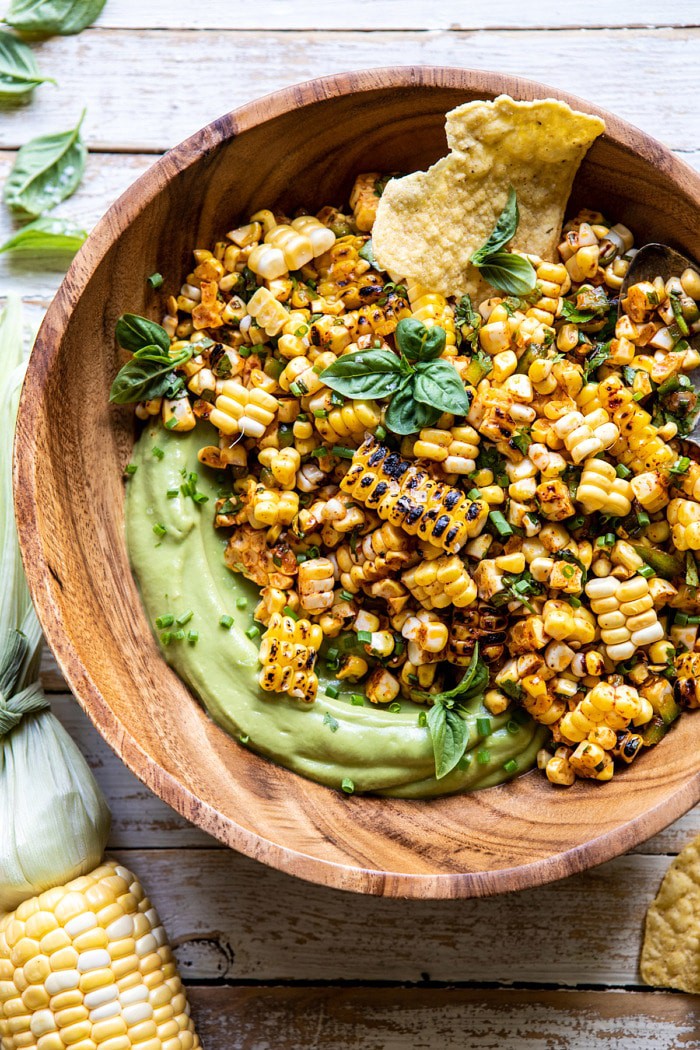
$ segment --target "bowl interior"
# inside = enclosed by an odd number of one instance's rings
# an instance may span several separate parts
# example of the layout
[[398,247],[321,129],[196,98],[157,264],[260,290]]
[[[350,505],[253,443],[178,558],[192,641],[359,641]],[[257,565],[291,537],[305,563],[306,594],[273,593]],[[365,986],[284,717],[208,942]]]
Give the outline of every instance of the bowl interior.
[[[73,691],[111,745],[149,786],[188,818],[233,847],[305,878],[357,891],[407,896],[467,896],[518,888],[564,875],[623,851],[671,821],[699,798],[698,718],[685,717],[664,742],[605,787],[581,783],[566,791],[555,790],[536,774],[480,793],[425,802],[348,797],[303,779],[245,750],[217,728],[158,654],[130,572],[123,537],[123,470],[135,436],[132,413],[108,406],[108,389],[119,364],[113,336],[116,317],[127,310],[161,319],[162,298],[147,287],[145,276],[158,269],[166,289],[178,287],[196,245],[205,246],[255,209],[272,204],[313,207],[345,201],[354,175],[362,170],[409,171],[426,166],[445,152],[444,113],[456,104],[505,92],[526,99],[556,94],[540,86],[490,74],[437,68],[352,73],[290,89],[222,118],[159,161],[107,214],[74,264],[46,318],[33,353],[22,402],[16,448],[16,504],[27,573],[43,627]],[[573,203],[597,208],[634,228],[639,240],[664,240],[691,254],[699,209],[698,179],[658,144],[606,114],[608,132],[592,149],[576,180]]]

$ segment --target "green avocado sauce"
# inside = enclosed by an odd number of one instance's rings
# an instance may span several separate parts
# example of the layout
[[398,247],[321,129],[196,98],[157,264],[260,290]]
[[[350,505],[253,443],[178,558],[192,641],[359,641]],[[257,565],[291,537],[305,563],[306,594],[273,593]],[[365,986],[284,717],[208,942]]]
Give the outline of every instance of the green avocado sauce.
[[[315,703],[308,705],[287,696],[262,692],[257,685],[259,639],[248,638],[257,599],[257,587],[227,568],[223,559],[228,531],[213,528],[214,506],[221,479],[197,461],[198,448],[210,443],[210,430],[204,423],[188,434],[169,433],[156,423],[146,427],[135,447],[126,499],[126,525],[128,552],[146,612],[166,660],[200,700],[215,723],[251,749],[302,775],[337,789],[350,780],[355,790],[405,798],[425,798],[494,786],[532,768],[547,731],[532,721],[513,722],[510,712],[495,718],[479,703],[468,714],[469,740],[467,752],[457,768],[438,781],[434,774],[434,758],[429,731],[423,724],[425,707],[403,699],[397,712],[365,701],[362,707],[350,700],[360,692],[357,684],[333,699],[324,693],[332,679],[319,667],[320,689]],[[190,470],[198,474],[197,490],[210,498],[199,504],[179,490]],[[162,644],[155,620],[172,616],[187,622],[168,626],[169,644]],[[479,733],[478,718],[490,719],[490,733]],[[188,641],[188,633],[196,632],[197,642]]]

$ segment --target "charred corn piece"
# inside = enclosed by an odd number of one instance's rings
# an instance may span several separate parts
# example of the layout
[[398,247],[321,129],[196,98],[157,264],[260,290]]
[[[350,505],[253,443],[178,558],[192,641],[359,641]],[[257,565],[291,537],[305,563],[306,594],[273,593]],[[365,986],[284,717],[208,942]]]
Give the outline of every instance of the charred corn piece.
[[667,519],[671,527],[672,538],[675,546],[679,551],[694,550],[700,550],[700,503],[690,500],[677,498],[670,502],[667,509]]
[[222,386],[222,392],[217,398],[209,417],[210,422],[225,435],[240,433],[248,437],[260,438],[273,420],[279,408],[277,398],[257,386],[249,390],[236,380],[226,380]]
[[271,337],[279,334],[289,319],[289,313],[265,286],[260,286],[247,304],[247,311],[256,321],[261,328]]
[[631,482],[617,476],[615,469],[611,463],[593,457],[585,461],[575,498],[587,513],[599,512],[613,516],[624,516],[630,513],[633,494]]
[[291,220],[291,227],[310,241],[314,259],[328,251],[335,243],[335,234],[315,217],[308,215],[303,215]]
[[566,413],[556,421],[553,427],[554,432],[564,443],[571,456],[574,463],[578,464],[613,445],[619,437],[618,427],[611,422],[607,411],[601,409],[584,417],[579,411],[573,411]]
[[581,741],[571,755],[569,761],[577,776],[584,778],[602,781],[610,780],[614,773],[614,764],[612,756],[597,744],[589,740]]
[[145,1047],[193,1050],[200,1047],[174,958],[159,918],[135,875],[114,861],[106,860],[99,868],[61,887],[48,890],[21,903],[15,911],[0,918],[0,1034],[3,1050],[17,1050],[21,1047],[60,1050],[67,1047]]
[[365,232],[371,231],[376,217],[376,212],[380,197],[375,188],[381,175],[377,172],[359,174],[355,180],[350,196],[349,201],[358,230]]
[[476,584],[469,574],[464,564],[457,555],[444,555],[435,559],[423,561],[405,572],[402,577],[402,581],[419,603],[426,609],[443,608],[452,605],[460,608],[470,605],[476,600],[477,594]]
[[488,515],[488,504],[482,500],[469,500],[462,492],[434,479],[425,471],[371,437],[355,452],[349,471],[341,481],[341,488],[366,505],[376,510],[380,517],[450,553],[457,553],[467,540],[477,535],[482,531]]
[[438,462],[447,474],[469,474],[475,470],[475,462],[479,452],[479,435],[471,426],[462,426],[444,430],[433,428],[422,429],[414,445],[414,456]]
[[652,425],[650,415],[634,401],[632,391],[625,387],[617,374],[609,376],[600,383],[598,396],[602,405],[608,412],[614,424],[618,427],[620,435],[612,450],[615,457],[623,464],[636,473],[667,467],[677,459],[677,455],[669,445],[658,436],[656,427]]
[[629,579],[622,581],[612,576],[595,578],[588,581],[585,589],[592,611],[596,615],[608,656],[617,662],[629,659],[638,647],[650,645],[663,637],[663,626],[658,620],[647,578],[636,575]]
[[271,489],[262,484],[257,484],[252,492],[252,497],[249,505],[250,515],[250,523],[256,528],[267,527],[277,525],[290,525],[298,513],[299,507],[299,495],[296,491]]
[[305,561],[299,565],[298,576],[298,589],[301,608],[305,611],[317,615],[331,608],[334,597],[334,565],[328,558],[318,557]]
[[588,735],[601,725],[606,726],[614,731],[628,728],[630,722],[636,726],[643,725],[653,717],[653,710],[650,703],[633,686],[623,685],[615,686],[601,682],[590,690],[584,699],[578,703],[574,710],[566,713],[558,725],[563,737],[572,743],[578,743],[586,739]]
[[271,692],[283,692],[309,703],[315,700],[318,687],[318,680],[314,670],[316,660],[323,636],[322,628],[306,619],[295,619],[275,612],[270,619],[269,625],[261,640],[259,659],[262,666],[258,680],[262,689]]

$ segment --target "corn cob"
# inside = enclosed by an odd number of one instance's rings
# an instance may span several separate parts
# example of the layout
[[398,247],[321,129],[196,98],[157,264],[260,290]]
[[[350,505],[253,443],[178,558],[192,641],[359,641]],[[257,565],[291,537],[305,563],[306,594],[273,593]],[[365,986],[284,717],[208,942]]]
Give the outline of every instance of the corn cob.
[[399,526],[412,535],[417,535],[450,553],[457,553],[467,540],[481,532],[488,516],[488,504],[481,500],[471,501],[461,492],[435,480],[423,470],[391,451],[374,438],[370,436],[354,454],[350,469],[341,482],[341,488],[376,511],[382,519]]
[[414,616],[410,616],[406,619],[402,628],[402,635],[408,642],[408,660],[415,666],[431,663],[436,663],[444,658],[444,652],[448,641],[449,633],[447,626],[440,618],[433,613],[426,610],[421,610]]
[[476,584],[457,555],[443,555],[437,558],[423,561],[403,574],[402,581],[411,592],[416,600],[426,609],[445,608],[451,604],[459,608],[470,605],[476,600],[477,594]]
[[298,572],[298,590],[301,608],[305,611],[317,615],[327,610],[333,605],[334,575],[334,568],[332,563],[328,558],[318,557],[306,561],[300,564]]
[[367,431],[374,431],[382,419],[382,409],[375,400],[347,400],[343,406],[335,406],[330,400],[330,396],[327,391],[313,397],[309,404],[309,409],[314,415],[316,428],[323,439],[332,444],[340,444],[347,441],[362,442]]
[[610,576],[588,580],[585,590],[591,602],[591,609],[596,615],[608,656],[617,662],[629,659],[638,647],[649,645],[663,637],[663,626],[658,620],[649,589],[649,581],[642,576],[633,576],[630,580],[621,581],[615,577]]
[[674,545],[680,551],[693,550],[700,550],[700,504],[694,501],[681,499],[673,499],[667,507],[667,519],[671,527],[671,532]]
[[89,874],[27,900],[0,921],[0,1033],[4,1050],[18,1050],[22,1047],[38,1050],[90,1050],[123,1050],[135,1046],[150,1050],[192,1050],[199,1047],[177,968],[161,922],[136,877],[114,861],[107,861]]
[[209,416],[210,422],[226,435],[240,433],[250,437],[260,438],[273,420],[278,409],[278,401],[274,396],[258,387],[249,390],[236,380],[228,380],[223,383],[221,395],[216,399],[215,406]]
[[601,382],[599,388],[599,398],[603,406],[609,413],[614,423],[618,427],[620,435],[612,450],[612,454],[622,463],[636,473],[667,467],[677,459],[677,455],[670,446],[659,437],[648,413],[634,402],[632,391],[623,386],[619,376],[612,374]]
[[479,452],[479,434],[469,425],[442,430],[435,428],[425,428],[421,430],[412,450],[416,457],[424,458],[438,463],[447,474],[469,474],[475,470],[475,462]]
[[283,491],[268,488],[262,484],[254,485],[251,498],[247,506],[249,523],[255,528],[263,528],[279,524],[290,525],[298,513],[299,507],[299,494],[295,491]]
[[360,231],[367,232],[371,231],[375,220],[378,203],[380,198],[375,188],[377,182],[380,178],[380,173],[375,172],[357,175],[349,199],[350,207],[352,208],[356,226]]
[[591,458],[584,462],[581,478],[576,493],[576,499],[587,513],[598,511],[611,516],[626,516],[631,510],[632,488],[629,481],[618,477],[614,467],[603,459]]
[[321,627],[305,619],[295,620],[291,617],[275,613],[271,616],[268,628],[262,637],[259,654],[259,660],[262,666],[258,681],[263,690],[273,692],[286,692],[291,696],[311,704],[315,699],[319,682],[313,668],[324,636]]
[[590,690],[584,699],[577,704],[573,711],[567,712],[560,721],[559,728],[563,737],[571,743],[577,743],[586,739],[590,733],[602,725],[614,731],[627,729],[631,722],[635,726],[643,725],[653,717],[653,709],[649,701],[640,695],[634,687],[626,685],[615,686],[601,682]]
[[353,342],[358,340],[365,336],[378,336],[383,337],[389,335],[395,331],[400,320],[411,316],[411,312],[406,303],[401,297],[394,294],[388,296],[385,303],[373,303],[369,305],[363,305],[342,315],[341,320],[342,325],[347,329]]

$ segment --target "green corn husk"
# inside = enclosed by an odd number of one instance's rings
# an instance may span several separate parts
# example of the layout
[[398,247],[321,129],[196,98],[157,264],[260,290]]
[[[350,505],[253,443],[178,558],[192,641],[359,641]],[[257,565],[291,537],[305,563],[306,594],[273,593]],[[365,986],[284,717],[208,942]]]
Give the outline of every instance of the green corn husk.
[[33,609],[20,558],[13,509],[11,475],[12,439],[24,369],[22,364],[21,307],[19,301],[11,298],[0,318],[0,372],[5,378],[0,391],[0,636],[0,912],[14,910],[21,901],[93,870],[101,861],[109,832],[110,814],[104,798],[80,751],[52,714],[37,678],[42,634]]

